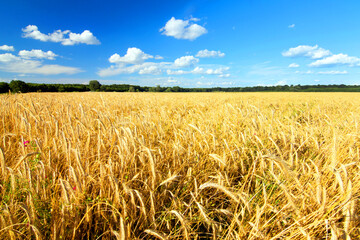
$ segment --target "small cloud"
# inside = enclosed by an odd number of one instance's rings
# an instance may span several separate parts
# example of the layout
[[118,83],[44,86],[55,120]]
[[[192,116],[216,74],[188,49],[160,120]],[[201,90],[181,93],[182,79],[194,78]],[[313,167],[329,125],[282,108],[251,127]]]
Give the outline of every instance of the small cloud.
[[224,57],[225,55],[225,53],[223,53],[220,51],[213,51],[215,50],[210,51],[206,49],[205,50],[201,50],[197,53],[196,57],[204,58],[219,57]]
[[158,55],[156,55],[154,59],[156,60],[160,60],[164,59],[162,56]]
[[34,49],[30,51],[24,50],[19,51],[19,56],[25,59],[35,58],[42,59],[55,60],[55,57],[59,56],[57,55],[51,51],[44,52],[44,51],[38,49]]
[[191,20],[187,20],[175,19],[173,16],[165,25],[164,27],[160,29],[160,32],[164,35],[173,37],[177,39],[179,39],[194,40],[202,35],[207,33],[207,30],[203,27],[197,24],[191,22],[198,21],[198,19],[194,18],[189,19]]
[[128,48],[127,53],[122,57],[118,54],[116,53],[112,55],[109,59],[109,62],[112,63],[116,63],[121,64],[119,63],[132,64],[139,64],[150,58],[152,58],[154,57],[150,55],[145,53],[141,50],[137,48],[133,47],[134,48]]
[[189,72],[182,70],[171,70],[169,69],[165,72],[169,75],[179,75],[188,74]]
[[292,63],[287,67],[292,68],[298,68],[300,65],[296,63]]
[[227,86],[235,85],[234,84],[234,82],[221,82],[220,85]]
[[45,42],[61,42],[62,45],[73,45],[83,43],[83,44],[92,45],[96,45],[100,44],[100,41],[88,30],[86,30],[81,33],[74,33],[69,30],[61,31],[63,30],[57,30],[52,33],[44,34],[39,31],[37,26],[35,25],[28,25],[28,26],[22,29],[24,38],[30,38],[38,40]]
[[294,28],[295,26],[295,24],[292,24],[287,27],[289,28]]
[[192,73],[197,74],[215,75],[220,75],[224,77],[229,76],[231,75],[229,74],[228,76],[227,73],[223,73],[231,68],[228,67],[222,67],[215,69],[206,69],[199,67],[197,67],[192,70]]
[[144,75],[142,74],[147,74],[156,75],[161,74],[161,70],[156,66],[151,66],[147,67],[143,67],[145,68],[139,70],[139,74]]
[[201,82],[199,81],[195,84],[202,86],[209,86],[214,85],[214,82]]
[[228,72],[227,74],[220,74],[219,77],[223,78],[227,78],[231,76]]
[[0,50],[5,51],[14,51],[15,50],[13,46],[3,45],[1,47],[0,45]]
[[284,80],[281,80],[279,81],[273,85],[277,86],[285,85],[288,83]]
[[177,67],[189,67],[199,62],[199,59],[192,56],[184,56],[179,58],[174,61],[174,66]]
[[167,82],[172,84],[179,83],[179,81],[170,77],[169,77],[167,81]]
[[325,57],[331,55],[331,52],[328,50],[318,47],[318,45],[313,46],[305,45],[300,45],[296,47],[295,47],[283,52],[282,55],[285,57],[298,57],[302,56],[309,57],[313,59],[317,59]]

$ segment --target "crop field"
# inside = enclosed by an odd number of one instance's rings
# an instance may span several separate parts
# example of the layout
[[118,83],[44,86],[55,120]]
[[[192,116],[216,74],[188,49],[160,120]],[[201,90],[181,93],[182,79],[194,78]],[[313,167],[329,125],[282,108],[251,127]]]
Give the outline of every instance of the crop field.
[[360,233],[360,94],[350,93],[89,93],[41,93],[0,95],[0,239],[332,239],[360,239]]

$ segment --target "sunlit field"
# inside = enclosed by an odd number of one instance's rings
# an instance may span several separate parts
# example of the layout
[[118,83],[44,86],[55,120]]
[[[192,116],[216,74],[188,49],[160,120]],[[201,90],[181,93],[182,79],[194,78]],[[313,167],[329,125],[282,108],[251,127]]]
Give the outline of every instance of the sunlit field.
[[352,93],[111,93],[34,93],[28,94],[0,95],[0,239],[332,239],[360,239],[359,201],[360,191],[360,94]]

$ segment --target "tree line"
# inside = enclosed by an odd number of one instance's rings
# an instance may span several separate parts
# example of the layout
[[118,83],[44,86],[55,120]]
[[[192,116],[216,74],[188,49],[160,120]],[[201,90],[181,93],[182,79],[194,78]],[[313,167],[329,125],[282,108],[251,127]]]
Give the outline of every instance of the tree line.
[[163,87],[159,86],[153,87],[124,84],[101,85],[97,80],[90,81],[89,84],[50,84],[26,83],[20,80],[14,80],[9,83],[4,82],[0,82],[0,93],[4,93],[11,92],[15,93],[19,92],[23,93],[30,92],[84,92],[89,91],[112,92],[360,92],[360,85],[346,85],[342,84],[338,85],[292,85],[270,86],[239,87],[234,87],[224,88],[220,87],[206,88],[183,88],[178,86],[170,87]]

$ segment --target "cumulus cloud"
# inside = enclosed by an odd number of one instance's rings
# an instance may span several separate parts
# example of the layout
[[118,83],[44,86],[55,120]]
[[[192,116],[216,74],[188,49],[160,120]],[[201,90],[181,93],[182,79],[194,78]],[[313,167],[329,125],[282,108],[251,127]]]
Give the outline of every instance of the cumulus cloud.
[[74,33],[69,30],[61,31],[63,30],[57,30],[52,33],[45,34],[40,32],[37,26],[35,25],[28,25],[28,26],[22,29],[24,38],[30,38],[38,40],[45,42],[61,42],[62,45],[70,45],[81,44],[81,43],[89,45],[96,45],[100,44],[100,41],[88,30],[86,30],[81,33]]
[[114,63],[136,64],[139,64],[150,58],[152,58],[154,57],[150,55],[145,53],[141,50],[137,48],[133,47],[134,48],[128,48],[127,53],[122,57],[118,54],[116,53],[112,55],[109,59],[109,62]]
[[287,27],[289,28],[294,28],[295,26],[295,24],[292,24]]
[[3,45],[1,47],[0,45],[0,50],[7,51],[14,51],[15,50],[13,46]]
[[160,32],[164,35],[173,37],[177,39],[182,39],[193,40],[201,36],[202,35],[207,33],[207,30],[203,27],[195,23],[192,22],[197,21],[200,19],[193,18],[189,20],[187,20],[175,19],[173,16],[165,25],[164,27],[160,29]]
[[204,50],[200,50],[196,55],[196,57],[202,58],[219,57],[224,57],[225,55],[225,53],[223,53],[220,51],[213,51],[215,50],[210,51],[206,49]]
[[97,74],[102,77],[104,77],[122,74],[129,74],[136,73],[144,75],[145,74],[157,75],[162,73],[165,65],[171,65],[171,63],[159,62],[161,63],[149,62],[145,62],[146,60],[151,59],[162,59],[162,57],[158,55],[154,56],[144,53],[142,50],[135,47],[127,48],[127,52],[123,57],[116,53],[109,58],[109,62],[114,64],[109,67],[104,69],[100,69]]
[[[0,54],[0,70],[7,72],[10,72],[24,74],[41,74],[45,75],[68,74],[74,74],[82,71],[78,68],[58,65],[43,65],[42,61],[34,60],[30,60],[20,55],[18,56],[8,53]],[[26,51],[31,52],[32,51]]]
[[287,67],[291,68],[295,68],[299,67],[299,64],[295,63],[292,63]]
[[341,54],[337,54],[321,59],[315,61],[308,65],[312,67],[329,67],[339,65],[346,65],[352,67],[356,66],[360,66],[360,58],[356,57],[349,56],[346,54],[345,54],[339,53]]
[[177,58],[174,62],[174,66],[177,67],[189,67],[199,62],[199,59],[192,56],[182,56],[184,57]]
[[300,45],[296,47],[295,47],[283,52],[282,55],[285,57],[298,57],[302,56],[309,57],[313,59],[318,59],[331,55],[331,52],[328,50],[322,48],[317,45],[313,46],[305,45]]
[[44,52],[44,51],[38,49],[34,49],[30,51],[24,50],[19,51],[19,56],[25,59],[35,58],[42,59],[55,60],[55,57],[59,56],[57,55],[51,51]]

